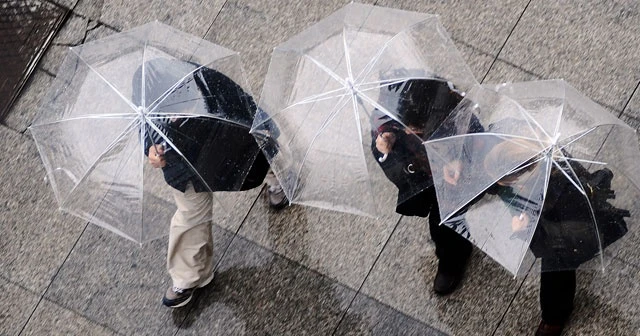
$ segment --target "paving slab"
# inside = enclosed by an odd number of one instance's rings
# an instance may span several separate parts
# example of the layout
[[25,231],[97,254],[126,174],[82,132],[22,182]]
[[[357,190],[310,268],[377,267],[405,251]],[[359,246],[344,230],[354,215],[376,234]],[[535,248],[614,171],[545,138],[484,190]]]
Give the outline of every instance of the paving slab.
[[[162,296],[171,282],[166,269],[166,259],[167,239],[160,239],[141,246],[91,224],[85,231],[44,297],[55,303],[119,333],[129,335],[173,335],[184,317],[185,310],[173,311],[161,305]],[[232,238],[232,233],[214,226],[214,260],[219,260]]]
[[0,50],[0,64],[2,64],[2,78],[0,82],[0,120],[4,119],[39,61],[69,12],[68,10],[45,1],[23,1],[3,1],[0,7]]
[[156,20],[169,25],[175,28],[200,37],[204,36],[218,14],[225,1],[222,0],[208,1],[204,2],[198,1],[171,1],[155,0],[151,1],[91,0],[80,0],[74,12],[93,20],[97,20],[114,28],[119,31],[127,30],[146,23]]
[[[247,240],[237,236],[233,241],[218,268],[212,285],[204,288],[186,319],[177,335],[320,335],[325,336],[331,334],[355,293],[347,287],[296,263],[281,257]],[[358,314],[348,314],[349,319],[360,321]]]
[[496,84],[508,82],[517,82],[541,80],[543,79],[541,76],[530,72],[515,65],[504,61],[498,58],[491,68],[482,84]]
[[337,336],[354,336],[358,335],[381,336],[399,335],[408,336],[444,336],[448,335],[428,325],[406,315],[365,295],[359,294],[349,308],[349,312],[358,316],[362,316],[362,320],[359,324],[347,318],[341,321],[335,334]]
[[2,214],[0,221],[0,267],[3,277],[35,293],[42,293],[72,248],[85,225],[82,221],[59,212],[52,190],[45,178],[46,174],[36,148],[30,137],[16,132],[0,125],[0,138],[4,147],[0,153],[0,163],[2,167],[2,179],[5,186],[0,189],[0,207]]
[[278,212],[269,209],[266,201],[259,199],[251,210],[238,234],[272,251],[302,264],[354,289],[358,289],[396,224],[400,216],[392,214],[376,219],[298,205],[290,206]]
[[54,79],[49,73],[38,68],[29,79],[18,98],[10,110],[4,122],[6,126],[20,133],[24,133],[37,117],[40,112],[40,108],[42,100],[47,93]]
[[118,335],[115,331],[90,320],[83,316],[53,303],[47,300],[42,300],[39,304],[33,315],[23,331],[20,335],[80,335],[103,336],[114,336]]
[[640,3],[633,1],[562,1],[545,0],[531,2],[522,18],[498,57],[540,75],[547,79],[562,78],[594,100],[616,111],[621,111],[637,84],[640,71],[640,25]]
[[42,69],[51,74],[56,75],[57,71],[68,51],[70,47],[78,45],[83,43],[89,23],[89,19],[72,13],[56,35],[48,49],[38,65],[38,68]]
[[96,21],[90,21],[88,25],[88,29],[86,33],[85,43],[88,42],[97,40],[120,32],[120,31],[113,28],[114,27],[107,26]]
[[[611,265],[611,272],[604,274],[592,271],[579,271],[577,277],[577,289],[574,304],[574,311],[563,335],[635,335],[640,328],[639,308],[637,304],[640,299],[640,268],[615,261]],[[496,334],[497,335],[532,334],[540,320],[539,295],[540,274],[529,274],[522,288],[515,298]]]
[[507,272],[477,249],[474,250],[467,269],[465,278],[457,291],[447,297],[439,297],[431,290],[437,267],[437,260],[435,256],[435,248],[429,237],[427,219],[416,217],[403,217],[399,225],[375,265],[364,284],[361,293],[381,302],[412,318],[448,334],[459,335],[490,335],[498,324],[521,282],[512,278]]
[[32,292],[22,287],[8,281],[4,278],[0,276],[0,292],[3,293],[3,299],[4,303],[0,309],[0,335],[17,335],[21,330],[39,301],[40,295]]
[[512,29],[516,24],[519,17],[530,0],[491,0],[487,1],[479,0],[427,1],[395,0],[381,0],[376,2],[376,5],[439,15],[442,23],[454,40],[464,42],[488,54],[496,55]]

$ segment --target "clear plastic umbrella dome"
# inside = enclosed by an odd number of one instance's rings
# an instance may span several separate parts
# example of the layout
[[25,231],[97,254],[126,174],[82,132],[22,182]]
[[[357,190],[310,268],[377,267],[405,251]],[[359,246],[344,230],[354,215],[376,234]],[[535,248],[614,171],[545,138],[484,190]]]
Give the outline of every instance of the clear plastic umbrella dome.
[[351,3],[310,27],[274,49],[252,130],[262,147],[290,202],[351,213],[376,217],[387,210],[383,204],[400,202],[431,185],[429,179],[411,181],[411,191],[395,199],[397,190],[385,176],[379,164],[382,156],[371,153],[376,130],[384,121],[394,121],[402,128],[408,127],[403,117],[404,109],[401,101],[409,100],[404,96],[409,86],[432,85],[437,80],[460,94],[477,82],[446,32],[435,15],[361,4]]
[[625,258],[636,255],[630,251],[637,241],[638,202],[640,195],[640,153],[636,131],[562,80],[549,80],[506,84],[477,86],[470,91],[443,124],[425,144],[431,167],[443,223],[463,235],[514,275],[526,274],[535,258],[541,258],[542,271],[588,268],[603,269],[614,258]]
[[[140,243],[161,237],[168,233],[169,223],[176,209],[172,194],[178,178],[192,181],[195,191],[237,190],[259,150],[245,153],[247,165],[223,166],[229,162],[213,163],[216,158],[215,152],[231,133],[248,133],[255,111],[255,106],[250,95],[238,53],[157,22],[152,22],[127,31],[71,48],[68,53],[48,94],[44,97],[38,117],[30,127],[60,209]],[[168,167],[154,169],[148,162],[149,145],[162,146]],[[212,210],[212,218],[225,216],[223,204],[218,201]],[[218,173],[236,181],[233,185],[221,185],[216,177]],[[218,131],[223,124],[225,131]]]

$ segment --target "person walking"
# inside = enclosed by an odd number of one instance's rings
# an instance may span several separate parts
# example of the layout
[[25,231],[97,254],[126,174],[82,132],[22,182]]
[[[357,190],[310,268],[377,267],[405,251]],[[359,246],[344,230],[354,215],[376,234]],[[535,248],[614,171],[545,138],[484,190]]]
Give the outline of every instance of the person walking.
[[[162,170],[165,182],[171,187],[177,209],[170,223],[167,257],[167,267],[172,283],[163,296],[162,302],[165,306],[174,308],[183,306],[190,302],[196,289],[207,285],[213,280],[213,246],[212,225],[214,199],[213,192],[249,190],[261,185],[270,166],[246,127],[242,127],[230,122],[203,116],[195,118],[161,117],[153,119],[154,128],[147,123],[144,130],[145,153],[151,166]],[[180,99],[172,107],[174,116],[187,109],[197,108],[219,116],[223,115],[238,120],[251,121],[256,107],[252,97],[230,78],[215,70],[180,61],[160,59],[145,62],[145,96],[150,97],[190,97],[197,93],[198,99]],[[187,78],[182,79],[177,87],[172,87],[176,82],[166,82],[166,78],[176,78],[176,73],[171,72],[177,72],[177,76],[188,73]],[[134,77],[134,83],[140,83],[142,69],[138,69]],[[135,95],[141,90],[134,89],[134,102],[142,98]],[[168,88],[173,91],[169,94],[165,92]]]
[[[472,250],[472,244],[455,230],[440,224],[440,214],[426,151],[422,141],[427,139],[442,123],[449,114],[462,99],[462,95],[451,83],[439,78],[424,79],[412,79],[399,83],[383,86],[380,99],[386,101],[385,106],[396,106],[401,123],[394,120],[377,109],[373,113],[372,152],[387,177],[398,188],[397,213],[408,216],[428,217],[430,234],[436,248],[435,252],[439,261],[436,275],[433,281],[433,291],[439,295],[448,295],[457,289],[463,277],[466,266]],[[462,222],[459,229],[465,228]]]

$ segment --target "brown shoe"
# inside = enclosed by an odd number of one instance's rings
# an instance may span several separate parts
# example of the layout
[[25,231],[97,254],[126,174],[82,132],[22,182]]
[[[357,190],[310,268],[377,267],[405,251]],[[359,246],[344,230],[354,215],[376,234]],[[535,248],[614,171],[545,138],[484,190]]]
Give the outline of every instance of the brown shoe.
[[542,321],[541,321],[535,334],[535,336],[560,336],[562,333],[564,326],[565,325],[559,325],[547,324],[546,322]]
[[166,292],[163,298],[162,303],[166,306],[172,308],[176,308],[184,306],[189,303],[193,296],[194,292],[196,288],[190,288],[186,289],[175,287],[169,287]]

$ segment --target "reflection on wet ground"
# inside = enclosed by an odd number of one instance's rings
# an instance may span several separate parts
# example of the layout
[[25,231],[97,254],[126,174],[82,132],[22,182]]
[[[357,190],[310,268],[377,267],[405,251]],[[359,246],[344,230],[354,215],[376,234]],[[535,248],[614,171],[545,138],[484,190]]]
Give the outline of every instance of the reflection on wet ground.
[[0,62],[2,75],[0,81],[0,121],[4,118],[44,52],[57,31],[62,25],[69,10],[51,4],[47,2],[33,1],[3,1],[0,5]]

